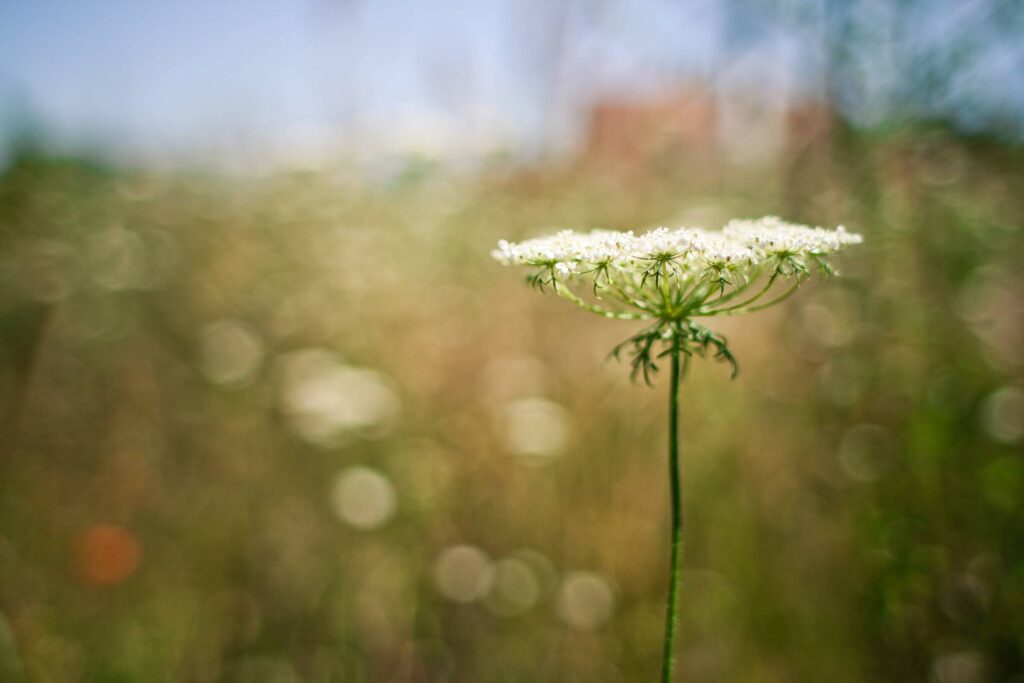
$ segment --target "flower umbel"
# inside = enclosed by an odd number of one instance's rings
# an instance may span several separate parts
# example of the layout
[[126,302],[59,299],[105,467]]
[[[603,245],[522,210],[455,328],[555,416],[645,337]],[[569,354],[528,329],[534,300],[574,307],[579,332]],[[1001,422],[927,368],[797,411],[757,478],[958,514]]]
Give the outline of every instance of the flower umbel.
[[737,367],[724,339],[693,319],[756,312],[788,298],[813,272],[833,275],[828,259],[848,245],[860,243],[863,238],[840,227],[833,230],[787,223],[775,217],[731,221],[720,231],[707,231],[700,228],[658,228],[644,234],[599,230],[583,233],[568,230],[518,243],[501,241],[491,255],[504,264],[531,267],[528,284],[543,291],[548,288],[586,310],[610,318],[630,320],[652,320],[652,325],[614,349],[617,357],[624,348],[631,352],[634,378],[642,374],[647,382],[657,369],[656,359],[679,349],[685,365],[693,354],[713,353],[714,357]]

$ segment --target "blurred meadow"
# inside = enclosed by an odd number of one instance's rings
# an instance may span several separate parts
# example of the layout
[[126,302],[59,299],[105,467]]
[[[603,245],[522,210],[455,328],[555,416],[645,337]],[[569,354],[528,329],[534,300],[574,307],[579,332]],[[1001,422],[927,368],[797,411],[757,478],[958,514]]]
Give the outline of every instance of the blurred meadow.
[[[824,32],[817,86],[753,88],[764,55],[740,54],[723,37],[717,64],[695,75],[675,64],[642,88],[597,86],[602,70],[560,67],[597,35],[601,16],[666,21],[662,3],[569,3],[534,4],[513,26],[538,40],[521,57],[541,124],[500,144],[458,146],[436,130],[430,148],[361,147],[367,130],[338,118],[314,156],[253,158],[261,135],[184,158],[179,146],[119,147],[109,135],[72,134],[41,112],[13,117],[0,184],[0,681],[178,681],[547,683],[652,681],[658,674],[669,542],[664,376],[650,390],[607,355],[636,326],[597,318],[524,286],[521,273],[502,268],[488,257],[495,243],[564,228],[718,227],[732,217],[770,215],[864,233],[865,244],[842,255],[839,278],[810,285],[777,309],[719,323],[741,365],[737,380],[715,362],[696,363],[683,385],[682,418],[686,556],[682,584],[679,681],[981,683],[1024,680],[1024,180],[1022,50],[1011,37],[1024,19],[1014,3],[909,3],[897,10],[878,3],[733,3],[706,28],[694,15],[678,20],[678,39],[807,31],[807,11]],[[442,98],[465,79],[454,47],[425,78]],[[930,7],[950,19],[935,41],[912,44],[901,31],[935,34]],[[643,40],[627,33],[618,49],[640,54]],[[1003,47],[971,60],[979,42]],[[433,3],[440,23],[457,7]],[[880,13],[894,23],[874,32]]]

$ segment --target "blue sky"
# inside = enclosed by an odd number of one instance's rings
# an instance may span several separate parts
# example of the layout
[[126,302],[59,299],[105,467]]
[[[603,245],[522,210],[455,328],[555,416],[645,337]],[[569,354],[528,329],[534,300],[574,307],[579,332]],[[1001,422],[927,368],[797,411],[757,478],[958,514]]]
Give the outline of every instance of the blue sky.
[[[546,99],[543,48],[555,20],[549,0],[477,0],[461,2],[402,0],[148,0],[144,2],[121,0],[0,0],[0,96],[12,104],[8,111],[40,118],[49,135],[67,139],[94,138],[113,145],[172,148],[227,135],[284,138],[311,130],[346,130],[357,136],[418,136],[444,125],[483,139],[531,140],[551,112]],[[558,74],[558,83],[572,82],[572,98],[601,87],[647,80],[658,68],[638,68],[638,62],[655,61],[666,51],[690,56],[694,69],[708,68],[717,41],[708,26],[715,21],[714,1],[702,0],[681,11],[664,2],[624,2],[603,16],[617,29],[599,39],[586,28],[575,30],[563,54],[566,74]],[[590,25],[576,9],[570,18],[575,24]]]
[[[0,127],[28,114],[43,124],[48,135],[60,141],[90,140],[125,149],[164,153],[232,138],[281,144],[330,132],[338,138],[383,145],[465,141],[470,150],[502,139],[514,145],[569,133],[577,115],[597,93],[655,88],[662,83],[713,80],[742,54],[748,63],[771,64],[789,73],[789,87],[813,89],[821,71],[822,55],[815,0],[791,5],[809,8],[810,29],[780,32],[755,11],[731,11],[715,0],[568,0],[562,21],[569,26],[563,45],[554,40],[559,21],[554,0],[96,0],[0,0],[0,83]],[[1012,111],[1023,99],[1018,48],[994,46],[976,68],[957,75],[935,101],[963,96]],[[937,0],[918,34],[941,43],[951,30],[973,26],[991,2]],[[898,65],[882,51],[868,59],[869,87],[884,89]],[[861,1],[857,11],[877,11],[884,3]],[[962,107],[966,116],[978,109],[973,105]]]
[[[261,132],[313,125],[333,125],[353,116],[398,116],[432,106],[422,91],[421,53],[433,40],[437,45],[458,44],[475,51],[476,43],[496,38],[495,3],[468,3],[441,21],[421,2],[385,2],[351,6],[272,0],[159,1],[98,0],[94,2],[0,1],[0,95],[41,118],[58,132],[70,136],[89,134],[146,145],[146,139],[171,144],[227,131]],[[490,51],[472,57],[474,61],[490,62]]]
[[[92,2],[31,1],[3,3],[0,13],[0,75],[8,97],[24,98],[26,104],[63,132],[78,134],[89,131],[131,138],[152,136],[179,141],[220,128],[272,128],[318,123],[328,124],[351,113],[352,107],[401,111],[423,104],[417,91],[416,56],[427,26],[439,42],[461,28],[426,16],[422,2],[372,3],[373,12],[280,0],[159,1],[99,0]],[[486,3],[470,3],[474,31],[491,32]],[[346,93],[359,90],[358,103],[347,101]]]

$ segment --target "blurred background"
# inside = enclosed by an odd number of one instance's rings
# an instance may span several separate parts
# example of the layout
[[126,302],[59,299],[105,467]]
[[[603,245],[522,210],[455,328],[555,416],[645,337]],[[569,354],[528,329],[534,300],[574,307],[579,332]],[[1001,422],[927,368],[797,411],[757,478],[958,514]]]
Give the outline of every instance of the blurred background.
[[842,255],[839,279],[810,285],[780,308],[720,324],[742,366],[737,381],[715,363],[699,363],[682,387],[686,553],[678,666],[681,681],[981,683],[1024,680],[1024,48],[1024,7],[1014,0],[620,0],[346,0],[0,2],[0,681],[538,682],[647,682],[657,677],[668,562],[666,386],[634,386],[607,353],[635,327],[590,316],[551,296],[537,296],[487,256],[494,243],[566,228],[720,225],[732,217],[769,215],[863,232],[867,243]]

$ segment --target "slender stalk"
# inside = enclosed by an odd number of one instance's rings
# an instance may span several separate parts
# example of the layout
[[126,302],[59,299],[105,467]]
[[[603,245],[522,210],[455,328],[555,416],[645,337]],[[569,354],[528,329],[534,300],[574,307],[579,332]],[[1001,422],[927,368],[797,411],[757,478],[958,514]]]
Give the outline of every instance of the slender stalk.
[[568,285],[561,283],[556,278],[551,280],[554,291],[561,296],[584,309],[602,316],[606,318],[611,318],[625,320],[643,320],[652,319],[653,315],[646,313],[636,313],[625,311],[617,311],[609,309],[590,303],[579,297],[570,289]]
[[790,297],[797,289],[800,283],[796,282],[783,294],[763,304],[736,309],[732,308],[717,310],[704,314],[708,316],[723,315],[731,316],[760,311],[780,303]]
[[701,308],[702,313],[708,315],[721,314],[745,308],[759,299],[769,292],[777,279],[777,274],[773,274],[767,281],[763,288],[751,298],[744,302],[723,308],[713,308],[725,301],[727,296],[730,299],[744,291],[746,287],[740,289],[736,289],[730,294],[708,303]]
[[670,580],[666,616],[661,683],[671,683],[674,660],[674,640],[677,622],[677,607],[683,549],[681,491],[679,456],[679,414],[680,350],[678,340],[674,340],[671,355],[671,382],[669,400],[669,465],[672,512],[672,531]]

